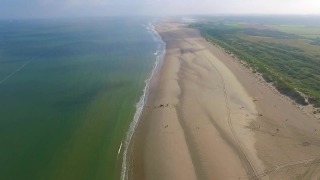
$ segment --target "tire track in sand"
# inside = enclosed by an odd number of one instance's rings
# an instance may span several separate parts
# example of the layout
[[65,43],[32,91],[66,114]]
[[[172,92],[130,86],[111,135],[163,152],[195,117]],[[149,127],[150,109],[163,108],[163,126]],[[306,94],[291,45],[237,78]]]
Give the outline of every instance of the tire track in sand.
[[309,165],[315,164],[319,164],[320,162],[320,158],[314,158],[312,159],[300,160],[291,162],[289,163],[282,164],[273,166],[267,169],[262,173],[257,175],[257,177],[264,177],[268,175],[272,174],[276,172],[282,171],[294,166]]
[[230,110],[230,106],[229,102],[228,97],[226,86],[224,79],[221,73],[207,57],[205,59],[208,61],[211,66],[217,73],[222,83],[223,91],[225,102],[227,112],[228,120],[228,124],[233,136],[240,148],[241,152],[244,155],[245,159],[243,159],[247,162],[254,174],[253,177],[249,177],[249,179],[261,179],[262,176],[260,177],[251,161],[250,160],[241,143],[234,129],[232,122]]
[[295,161],[288,163],[273,166],[269,168],[268,168],[261,173],[258,173],[254,166],[248,157],[234,129],[232,122],[229,104],[228,96],[226,88],[225,82],[221,73],[220,72],[208,58],[206,58],[210,65],[215,69],[219,76],[223,85],[223,91],[226,104],[226,106],[228,117],[228,122],[230,129],[240,148],[248,163],[253,171],[255,175],[253,177],[249,177],[249,179],[260,179],[268,175],[272,174],[276,172],[282,171],[294,166],[320,164],[320,158],[315,158]]

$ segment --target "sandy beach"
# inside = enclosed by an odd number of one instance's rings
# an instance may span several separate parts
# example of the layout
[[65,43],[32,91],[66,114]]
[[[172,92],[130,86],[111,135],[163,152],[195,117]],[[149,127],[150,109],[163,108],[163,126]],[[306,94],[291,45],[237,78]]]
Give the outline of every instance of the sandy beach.
[[160,70],[151,85],[148,100],[130,146],[128,178],[138,180],[146,179],[154,180],[225,179],[315,179],[320,177],[320,121],[297,108],[291,101],[280,95],[265,83],[256,75],[249,72],[241,63],[218,47],[214,46],[201,37],[200,33],[196,30],[188,28],[186,24],[175,22],[166,22],[158,25],[157,30],[166,44],[166,55]]

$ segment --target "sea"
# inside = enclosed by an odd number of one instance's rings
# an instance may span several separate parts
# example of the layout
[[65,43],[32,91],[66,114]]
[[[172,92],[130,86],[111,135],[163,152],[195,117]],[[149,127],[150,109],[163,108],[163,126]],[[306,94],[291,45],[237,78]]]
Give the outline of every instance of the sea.
[[140,17],[99,17],[94,18],[52,19],[17,20],[0,20],[0,179],[13,180],[100,180],[127,179],[127,170],[130,165],[127,161],[128,147],[137,125],[148,95],[149,82],[158,68],[165,53],[165,45],[161,38],[154,29],[153,25],[156,21],[152,18]]

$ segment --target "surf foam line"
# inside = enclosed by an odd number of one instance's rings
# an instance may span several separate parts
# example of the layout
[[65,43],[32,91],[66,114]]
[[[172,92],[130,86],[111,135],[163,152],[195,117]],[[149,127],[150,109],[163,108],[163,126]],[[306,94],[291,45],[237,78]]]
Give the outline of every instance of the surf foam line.
[[129,130],[127,131],[126,138],[123,144],[123,150],[124,148],[123,155],[122,163],[121,176],[121,180],[127,180],[128,178],[128,170],[130,166],[127,161],[128,161],[128,151],[131,140],[136,128],[138,123],[144,107],[147,100],[150,84],[150,82],[153,78],[157,71],[160,63],[164,57],[166,52],[166,45],[159,34],[155,29],[155,28],[151,22],[146,28],[148,31],[152,36],[154,41],[158,43],[157,51],[153,54],[156,56],[156,60],[153,68],[149,77],[145,82],[145,87],[144,87],[142,96],[141,96],[139,101],[136,105],[136,111],[133,118],[132,122],[130,124]]

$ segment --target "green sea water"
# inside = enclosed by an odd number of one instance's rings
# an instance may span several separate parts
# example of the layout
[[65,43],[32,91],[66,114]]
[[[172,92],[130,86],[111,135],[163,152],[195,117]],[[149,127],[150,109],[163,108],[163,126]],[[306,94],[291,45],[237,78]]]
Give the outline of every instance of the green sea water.
[[135,104],[139,101],[143,88],[155,62],[155,57],[154,53],[157,49],[157,44],[144,26],[148,23],[148,19],[128,18],[90,18],[86,19],[26,20],[0,21],[0,179],[7,180],[81,180],[120,179],[122,153],[118,154],[119,146],[124,139],[130,123],[136,110]]

